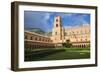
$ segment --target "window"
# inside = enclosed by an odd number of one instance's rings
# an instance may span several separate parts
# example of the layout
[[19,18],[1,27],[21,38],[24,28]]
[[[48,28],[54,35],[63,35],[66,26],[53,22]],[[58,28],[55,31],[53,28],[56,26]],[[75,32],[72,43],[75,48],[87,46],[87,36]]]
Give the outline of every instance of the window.
[[37,40],[37,37],[35,37],[35,40]]
[[30,40],[34,39],[32,38],[31,36]]
[[58,27],[58,24],[56,24],[56,27]]
[[39,38],[39,41],[41,41],[41,38]]
[[74,34],[74,31],[72,31],[72,34]]
[[49,43],[49,38],[48,41]]
[[58,19],[56,19],[56,22],[58,22]]
[[49,41],[52,42],[52,40]]
[[27,39],[27,36],[25,36],[25,39]]
[[65,36],[67,36],[67,33],[65,31]]
[[46,41],[47,42],[48,42],[47,38]]
[[44,38],[42,38],[42,41],[44,41]]

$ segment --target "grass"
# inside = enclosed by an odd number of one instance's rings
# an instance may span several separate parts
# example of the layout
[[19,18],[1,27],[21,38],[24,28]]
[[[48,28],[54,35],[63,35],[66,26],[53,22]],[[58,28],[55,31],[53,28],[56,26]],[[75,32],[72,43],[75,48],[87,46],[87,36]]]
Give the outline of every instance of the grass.
[[66,48],[62,47],[64,48],[61,48],[57,49],[59,48],[45,49],[47,48],[44,49],[34,50],[30,52],[30,51],[25,52],[25,61],[35,61],[48,60],[58,60],[71,59],[83,59],[90,58],[90,51],[89,47],[85,48]]

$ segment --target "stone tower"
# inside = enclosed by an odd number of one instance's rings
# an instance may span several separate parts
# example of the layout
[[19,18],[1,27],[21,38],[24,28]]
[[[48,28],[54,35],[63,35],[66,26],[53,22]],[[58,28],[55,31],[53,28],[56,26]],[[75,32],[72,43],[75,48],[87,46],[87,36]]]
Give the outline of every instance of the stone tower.
[[56,43],[62,43],[63,37],[63,30],[62,26],[61,17],[60,16],[56,16],[54,19],[54,22],[52,32],[53,42]]

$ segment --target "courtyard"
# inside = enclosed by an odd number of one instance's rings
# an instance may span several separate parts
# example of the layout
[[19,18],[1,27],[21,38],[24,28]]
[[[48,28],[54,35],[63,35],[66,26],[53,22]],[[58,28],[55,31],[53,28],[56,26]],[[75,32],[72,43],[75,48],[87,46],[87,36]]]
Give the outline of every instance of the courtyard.
[[24,59],[25,57],[24,61],[40,61],[55,60],[64,60],[79,59],[85,59],[90,58],[90,47],[81,48],[71,47],[69,48],[64,47],[60,48],[44,48],[32,50],[31,51],[29,50],[25,50],[25,55]]

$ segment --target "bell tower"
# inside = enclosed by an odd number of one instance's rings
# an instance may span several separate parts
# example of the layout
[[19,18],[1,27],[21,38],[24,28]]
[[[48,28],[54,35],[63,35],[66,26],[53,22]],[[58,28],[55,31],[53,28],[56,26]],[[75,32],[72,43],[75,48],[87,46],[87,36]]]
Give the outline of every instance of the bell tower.
[[52,35],[54,43],[62,43],[62,33],[63,29],[62,26],[61,17],[60,16],[56,16],[54,19],[53,30],[52,31]]

